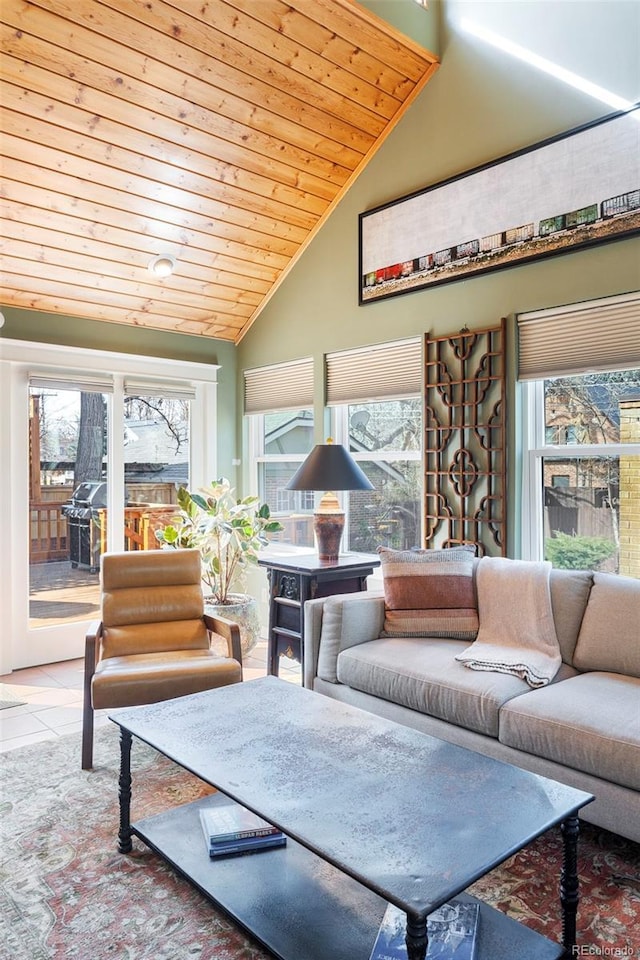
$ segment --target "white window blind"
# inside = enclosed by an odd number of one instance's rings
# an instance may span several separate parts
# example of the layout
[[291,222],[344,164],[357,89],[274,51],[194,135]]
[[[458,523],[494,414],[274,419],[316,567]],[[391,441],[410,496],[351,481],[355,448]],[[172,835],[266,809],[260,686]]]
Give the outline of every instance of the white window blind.
[[140,381],[127,378],[124,383],[124,390],[125,396],[145,396],[160,397],[173,400],[193,400],[196,396],[196,390],[193,384],[180,381],[174,381],[169,383],[165,381]]
[[522,380],[538,380],[558,376],[575,375],[592,371],[630,369],[640,367],[640,292],[564,307],[558,309],[525,314],[518,316],[518,377]]
[[244,371],[244,413],[254,414],[287,409],[300,409],[312,407],[314,390],[313,379],[313,358],[306,358],[294,361]]
[[85,376],[76,373],[67,375],[56,372],[47,373],[41,372],[34,372],[29,374],[29,382],[31,387],[35,389],[62,390],[77,390],[83,392],[97,392],[107,394],[113,393],[113,379],[109,377],[89,374]]
[[326,400],[328,405],[333,405],[408,397],[421,394],[422,385],[422,353],[421,338],[409,339],[353,350],[326,354]]

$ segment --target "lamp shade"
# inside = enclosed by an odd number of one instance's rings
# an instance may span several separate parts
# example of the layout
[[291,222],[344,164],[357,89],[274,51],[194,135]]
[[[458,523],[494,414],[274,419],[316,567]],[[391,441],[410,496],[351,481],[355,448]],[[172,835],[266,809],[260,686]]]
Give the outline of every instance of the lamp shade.
[[339,444],[317,444],[286,486],[286,489],[295,490],[339,491],[344,490],[374,490],[372,484],[345,448]]

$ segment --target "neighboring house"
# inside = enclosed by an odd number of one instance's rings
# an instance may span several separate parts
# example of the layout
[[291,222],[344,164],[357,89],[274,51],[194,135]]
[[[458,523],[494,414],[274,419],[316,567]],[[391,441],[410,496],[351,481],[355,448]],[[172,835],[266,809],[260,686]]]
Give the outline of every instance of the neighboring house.
[[178,443],[167,427],[165,421],[139,420],[127,420],[125,424],[126,434],[124,449],[125,471],[125,483],[128,488],[135,483],[170,484],[175,490],[180,485],[189,484],[189,443],[187,438]]
[[[636,456],[609,457],[604,450],[601,456],[563,457],[561,453],[545,458],[543,472],[545,516],[545,536],[552,537],[557,533],[583,537],[598,537],[614,542],[620,550],[620,570],[630,572],[631,554],[625,543],[624,533],[634,521],[635,512],[634,505],[640,501],[640,467]],[[565,379],[549,383],[545,400],[546,444],[572,448],[574,455],[580,447],[605,444],[636,442],[640,436],[640,391],[636,383],[613,390],[602,377],[600,382],[588,383],[577,389]]]
[[[366,461],[362,466],[374,487],[374,491],[354,491],[349,494],[349,541],[351,550],[359,552],[371,552],[379,544],[405,548],[417,545],[420,541],[420,519],[415,498],[410,501],[400,495],[405,479],[403,472],[391,463]],[[309,451],[313,445],[313,421],[308,411],[273,414],[268,415],[268,431],[265,435],[265,453],[283,455]],[[291,461],[271,461],[264,485],[264,495],[274,514],[311,514],[314,508],[315,498],[313,491],[288,491],[284,488],[291,475]],[[297,544],[312,543],[310,517],[294,516],[290,521],[282,517],[285,529],[273,539],[284,540]],[[352,424],[353,431],[349,437],[349,449],[356,454],[364,454],[377,448],[374,435],[366,436]]]

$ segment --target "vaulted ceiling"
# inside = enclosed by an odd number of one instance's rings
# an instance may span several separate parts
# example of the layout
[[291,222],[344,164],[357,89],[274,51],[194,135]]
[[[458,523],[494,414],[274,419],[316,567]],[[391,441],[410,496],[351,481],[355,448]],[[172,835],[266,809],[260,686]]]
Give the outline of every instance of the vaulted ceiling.
[[[437,67],[437,58],[350,0],[2,0],[2,258],[0,303],[59,314],[238,341],[356,176],[360,173]],[[174,274],[161,280],[147,270],[152,257],[163,254],[176,258]]]

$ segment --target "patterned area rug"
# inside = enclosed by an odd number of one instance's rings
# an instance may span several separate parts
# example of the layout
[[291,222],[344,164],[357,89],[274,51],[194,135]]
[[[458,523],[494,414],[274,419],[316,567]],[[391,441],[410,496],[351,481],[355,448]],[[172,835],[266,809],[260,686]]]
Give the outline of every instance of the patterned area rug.
[[[133,855],[123,856],[116,851],[118,816],[117,787],[119,755],[117,729],[109,725],[96,733],[95,770],[81,772],[79,734],[0,755],[2,768],[0,909],[0,957],[23,960],[270,960],[267,955],[170,868],[136,839]],[[585,824],[580,842],[581,899],[578,930],[584,956],[640,957],[640,846]],[[554,940],[561,937],[557,888],[562,849],[559,831],[552,831],[475,885],[472,892]],[[205,785],[137,741],[133,748],[134,814],[135,819],[196,799],[209,791]]]

